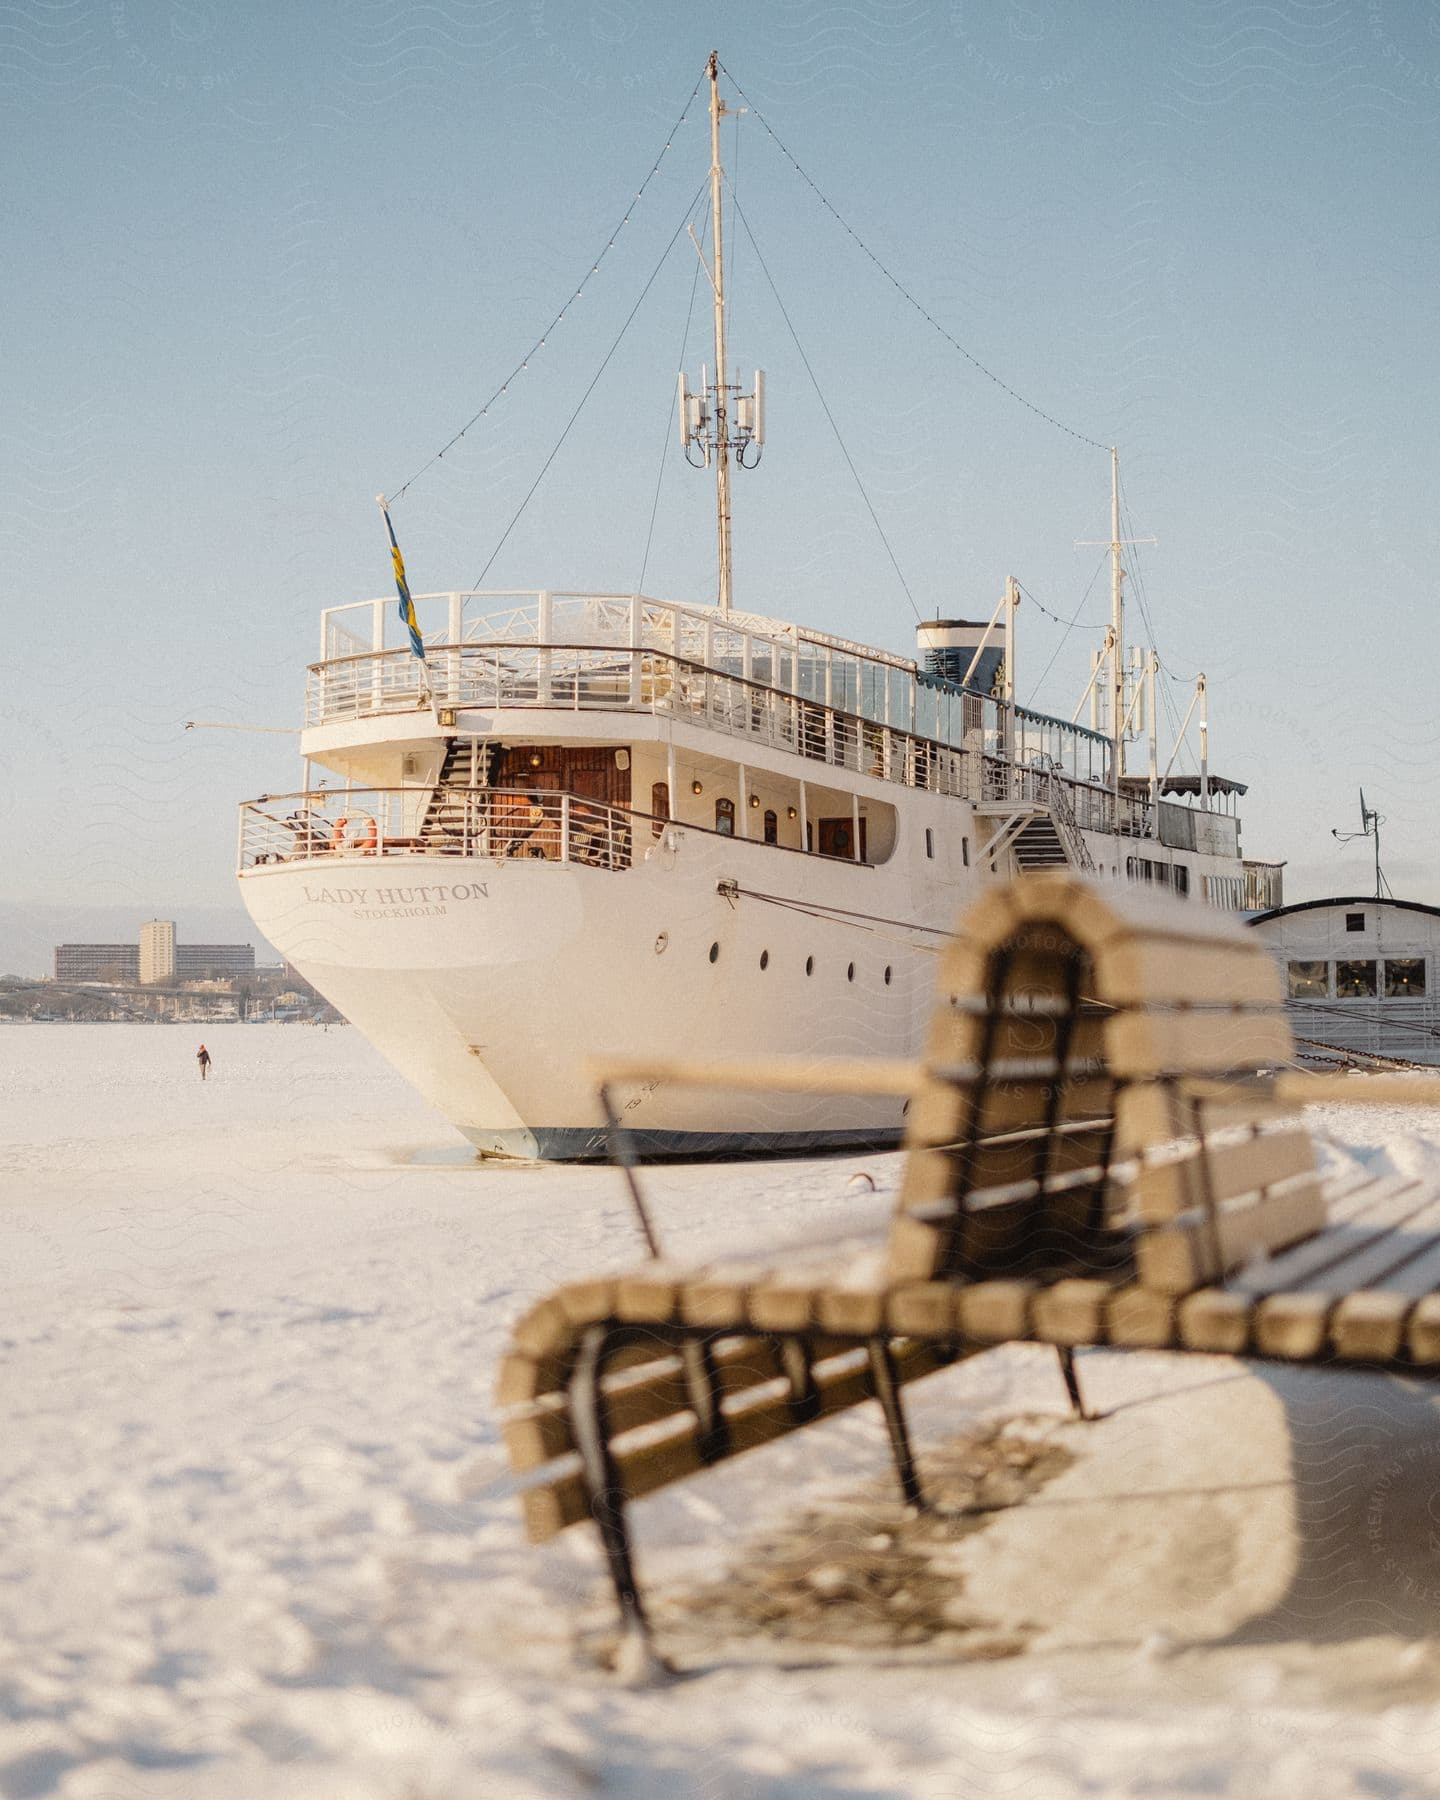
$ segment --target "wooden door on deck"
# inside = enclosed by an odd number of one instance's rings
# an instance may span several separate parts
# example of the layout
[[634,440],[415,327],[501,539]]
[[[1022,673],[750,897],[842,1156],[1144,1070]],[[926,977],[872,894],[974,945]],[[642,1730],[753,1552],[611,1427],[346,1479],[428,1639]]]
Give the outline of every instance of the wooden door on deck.
[[[609,816],[602,809],[611,805],[629,809],[631,788],[628,748],[555,745],[512,745],[501,748],[494,757],[492,779],[495,788],[508,791],[495,795],[495,828],[505,854],[560,857],[560,806],[547,796],[568,793],[579,798],[571,810],[572,834],[604,827]],[[616,756],[623,757],[626,766],[622,770]],[[591,810],[584,801],[601,803]]]

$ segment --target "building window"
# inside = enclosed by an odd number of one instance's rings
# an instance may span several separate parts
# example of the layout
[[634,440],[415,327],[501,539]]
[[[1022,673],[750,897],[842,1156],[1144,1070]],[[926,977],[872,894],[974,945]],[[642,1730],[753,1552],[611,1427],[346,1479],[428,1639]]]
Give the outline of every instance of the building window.
[[925,828],[925,845],[927,858],[934,859],[934,841],[933,830],[930,828]]
[[1375,997],[1377,993],[1376,965],[1373,961],[1347,960],[1336,962],[1336,998],[1348,998]]
[[733,837],[735,833],[735,802],[727,797],[721,797],[715,801],[715,829],[718,834]]
[[1325,998],[1329,992],[1328,965],[1325,961],[1290,961],[1287,965],[1289,997],[1294,998]]
[[769,845],[778,845],[778,814],[773,810],[766,810],[763,819],[763,842]]
[[661,781],[653,783],[651,798],[652,826],[652,835],[658,838],[661,834],[665,823],[670,817],[668,782]]
[[1350,912],[1345,915],[1345,928],[1347,932],[1362,932],[1365,928],[1365,916],[1363,912]]
[[1424,958],[1408,958],[1404,959],[1386,959],[1384,965],[1386,997],[1399,998],[1423,998],[1426,993],[1426,976]]

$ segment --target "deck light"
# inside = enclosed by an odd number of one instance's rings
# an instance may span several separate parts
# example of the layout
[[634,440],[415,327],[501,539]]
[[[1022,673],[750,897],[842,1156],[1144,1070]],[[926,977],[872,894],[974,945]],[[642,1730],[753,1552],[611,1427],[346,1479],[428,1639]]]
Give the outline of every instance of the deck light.
[[797,809],[793,806],[787,807],[787,819],[794,821],[798,816]]
[[760,797],[756,794],[752,793],[749,798],[749,804],[752,809],[757,809],[760,805]]
[[692,794],[699,796],[703,791],[703,786],[700,780],[696,779],[692,781],[691,788]]

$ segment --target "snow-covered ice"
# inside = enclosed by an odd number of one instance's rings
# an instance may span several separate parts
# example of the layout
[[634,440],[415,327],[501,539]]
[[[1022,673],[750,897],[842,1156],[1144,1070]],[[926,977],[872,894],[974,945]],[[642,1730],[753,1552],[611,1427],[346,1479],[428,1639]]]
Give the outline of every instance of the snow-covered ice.
[[[537,1552],[524,1543],[490,1402],[495,1363],[516,1313],[562,1278],[639,1254],[622,1189],[609,1171],[473,1167],[452,1132],[348,1029],[211,1027],[212,1080],[198,1082],[191,1036],[178,1028],[98,1025],[0,1028],[3,1340],[7,1410],[0,1520],[0,1794],[94,1800],[470,1800],[470,1796],[801,1797],[1170,1795],[1403,1796],[1437,1792],[1440,1756],[1440,1415],[1419,1384],[1252,1369],[1222,1359],[1086,1356],[1082,1374],[1105,1419],[1071,1425],[1050,1354],[1019,1347],[982,1356],[912,1390],[919,1450],[999,1417],[1040,1416],[1076,1460],[1044,1488],[956,1547],[968,1600],[999,1625],[1034,1626],[1025,1653],[997,1662],[859,1650],[847,1657],[745,1638],[682,1649],[683,1677],[648,1691],[618,1687],[577,1646],[609,1613],[600,1560],[584,1533]],[[885,1483],[880,1425],[865,1408],[637,1507],[639,1554],[664,1624],[665,1597],[721,1575],[738,1541],[776,1516]],[[892,1204],[896,1157],[656,1171],[646,1179],[667,1249],[683,1256],[869,1222]],[[1343,1110],[1321,1118],[1340,1159],[1440,1171],[1440,1116]]]

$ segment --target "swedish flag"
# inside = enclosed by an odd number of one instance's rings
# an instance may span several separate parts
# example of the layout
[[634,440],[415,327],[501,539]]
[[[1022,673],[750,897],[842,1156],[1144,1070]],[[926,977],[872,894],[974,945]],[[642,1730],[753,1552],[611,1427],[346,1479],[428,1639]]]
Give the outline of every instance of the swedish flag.
[[394,574],[399,600],[400,615],[409,635],[410,646],[414,655],[424,663],[425,651],[407,581],[402,554],[398,545],[386,503],[382,499],[380,503],[391,545]]

